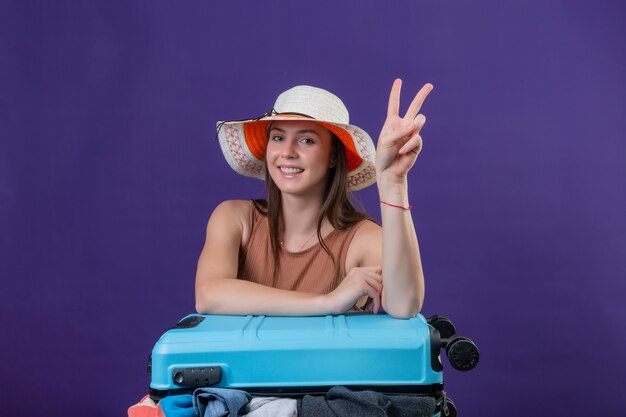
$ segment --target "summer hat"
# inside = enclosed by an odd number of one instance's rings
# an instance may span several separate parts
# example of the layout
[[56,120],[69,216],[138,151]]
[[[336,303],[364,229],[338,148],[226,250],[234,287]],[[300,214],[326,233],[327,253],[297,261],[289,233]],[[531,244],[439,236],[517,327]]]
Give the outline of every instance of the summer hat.
[[265,180],[265,165],[264,158],[268,137],[267,129],[271,121],[280,120],[312,120],[334,133],[342,142],[346,150],[346,158],[348,174],[348,191],[355,191],[366,187],[374,183],[376,179],[374,160],[375,156],[375,148],[371,137],[362,129],[349,123],[349,113],[342,101],[335,95],[323,89],[303,85],[294,87],[280,94],[275,103],[272,111],[258,118],[242,120],[217,122],[217,133],[221,148],[229,165],[239,174]]

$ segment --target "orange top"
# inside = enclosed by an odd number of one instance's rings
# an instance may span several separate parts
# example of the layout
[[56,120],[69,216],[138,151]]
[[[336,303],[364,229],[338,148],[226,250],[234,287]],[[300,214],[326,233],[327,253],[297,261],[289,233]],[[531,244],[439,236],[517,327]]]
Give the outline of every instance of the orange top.
[[273,282],[273,259],[269,234],[269,226],[268,219],[257,211],[251,203],[251,227],[250,236],[245,246],[241,246],[239,255],[238,278],[265,285],[283,289],[323,294],[329,293],[337,287],[345,276],[345,265],[346,255],[351,241],[358,229],[365,221],[360,222],[344,230],[334,230],[324,237],[324,241],[338,264],[338,271],[330,256],[323,249],[319,242],[313,246],[296,253],[289,252],[281,247],[279,257],[279,268],[275,284]]

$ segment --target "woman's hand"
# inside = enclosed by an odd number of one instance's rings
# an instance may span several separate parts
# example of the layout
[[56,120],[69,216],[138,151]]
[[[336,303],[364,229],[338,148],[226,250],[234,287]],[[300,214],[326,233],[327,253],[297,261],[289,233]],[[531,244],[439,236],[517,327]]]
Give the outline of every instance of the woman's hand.
[[342,314],[354,306],[361,297],[367,295],[373,300],[375,313],[379,311],[381,304],[381,295],[383,287],[382,278],[382,271],[381,267],[375,266],[369,266],[365,267],[353,267],[346,276],[338,287],[326,296],[329,303],[329,309],[332,315]]
[[406,175],[413,165],[422,148],[422,139],[419,134],[420,130],[424,126],[426,119],[424,115],[418,113],[427,96],[433,88],[432,84],[426,83],[417,94],[403,117],[399,117],[399,101],[402,81],[396,78],[390,92],[387,117],[380,134],[377,145],[376,158],[375,162],[378,181],[384,180],[393,183],[400,183],[406,180]]

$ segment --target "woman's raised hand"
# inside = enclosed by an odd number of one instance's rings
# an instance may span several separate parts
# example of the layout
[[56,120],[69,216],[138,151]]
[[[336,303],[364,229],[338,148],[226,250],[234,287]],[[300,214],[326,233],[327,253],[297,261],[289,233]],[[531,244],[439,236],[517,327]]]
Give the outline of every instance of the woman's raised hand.
[[405,181],[407,173],[413,165],[422,148],[422,139],[419,133],[426,120],[425,116],[418,113],[426,98],[433,88],[432,84],[427,83],[422,87],[413,100],[404,117],[400,117],[399,112],[400,102],[401,80],[396,78],[390,92],[387,117],[379,136],[376,154],[376,172],[379,183],[383,180],[392,182],[392,183]]
[[373,301],[375,313],[379,311],[381,304],[381,295],[383,287],[381,267],[375,266],[367,266],[365,267],[353,267],[342,281],[338,287],[326,296],[329,302],[329,309],[331,314],[342,314],[354,306],[360,298],[367,294]]

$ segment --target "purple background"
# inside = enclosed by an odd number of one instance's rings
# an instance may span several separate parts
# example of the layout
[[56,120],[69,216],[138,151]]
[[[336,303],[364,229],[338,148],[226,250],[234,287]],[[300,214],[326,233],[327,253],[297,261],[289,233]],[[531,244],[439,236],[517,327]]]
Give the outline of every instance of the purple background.
[[[205,224],[213,208],[224,199],[263,196],[262,182],[237,176],[224,161],[213,131],[216,120],[258,115],[268,110],[279,92],[299,83],[331,89],[346,102],[353,122],[376,136],[385,116],[387,95],[394,77],[404,78],[403,108],[425,81],[436,86],[422,110],[429,119],[423,133],[425,148],[410,175],[410,195],[428,283],[424,315],[442,314],[452,318],[460,332],[476,340],[482,355],[479,367],[466,375],[445,367],[446,387],[464,416],[592,415],[623,416],[626,409],[626,237],[626,24],[626,5],[620,1],[457,2],[414,1],[378,2],[155,2],[25,1],[3,2],[0,11],[0,378],[3,416],[121,415],[147,391],[146,357],[164,329],[194,309],[193,286],[196,262],[203,243]],[[372,216],[379,217],[376,188],[357,193]]]

